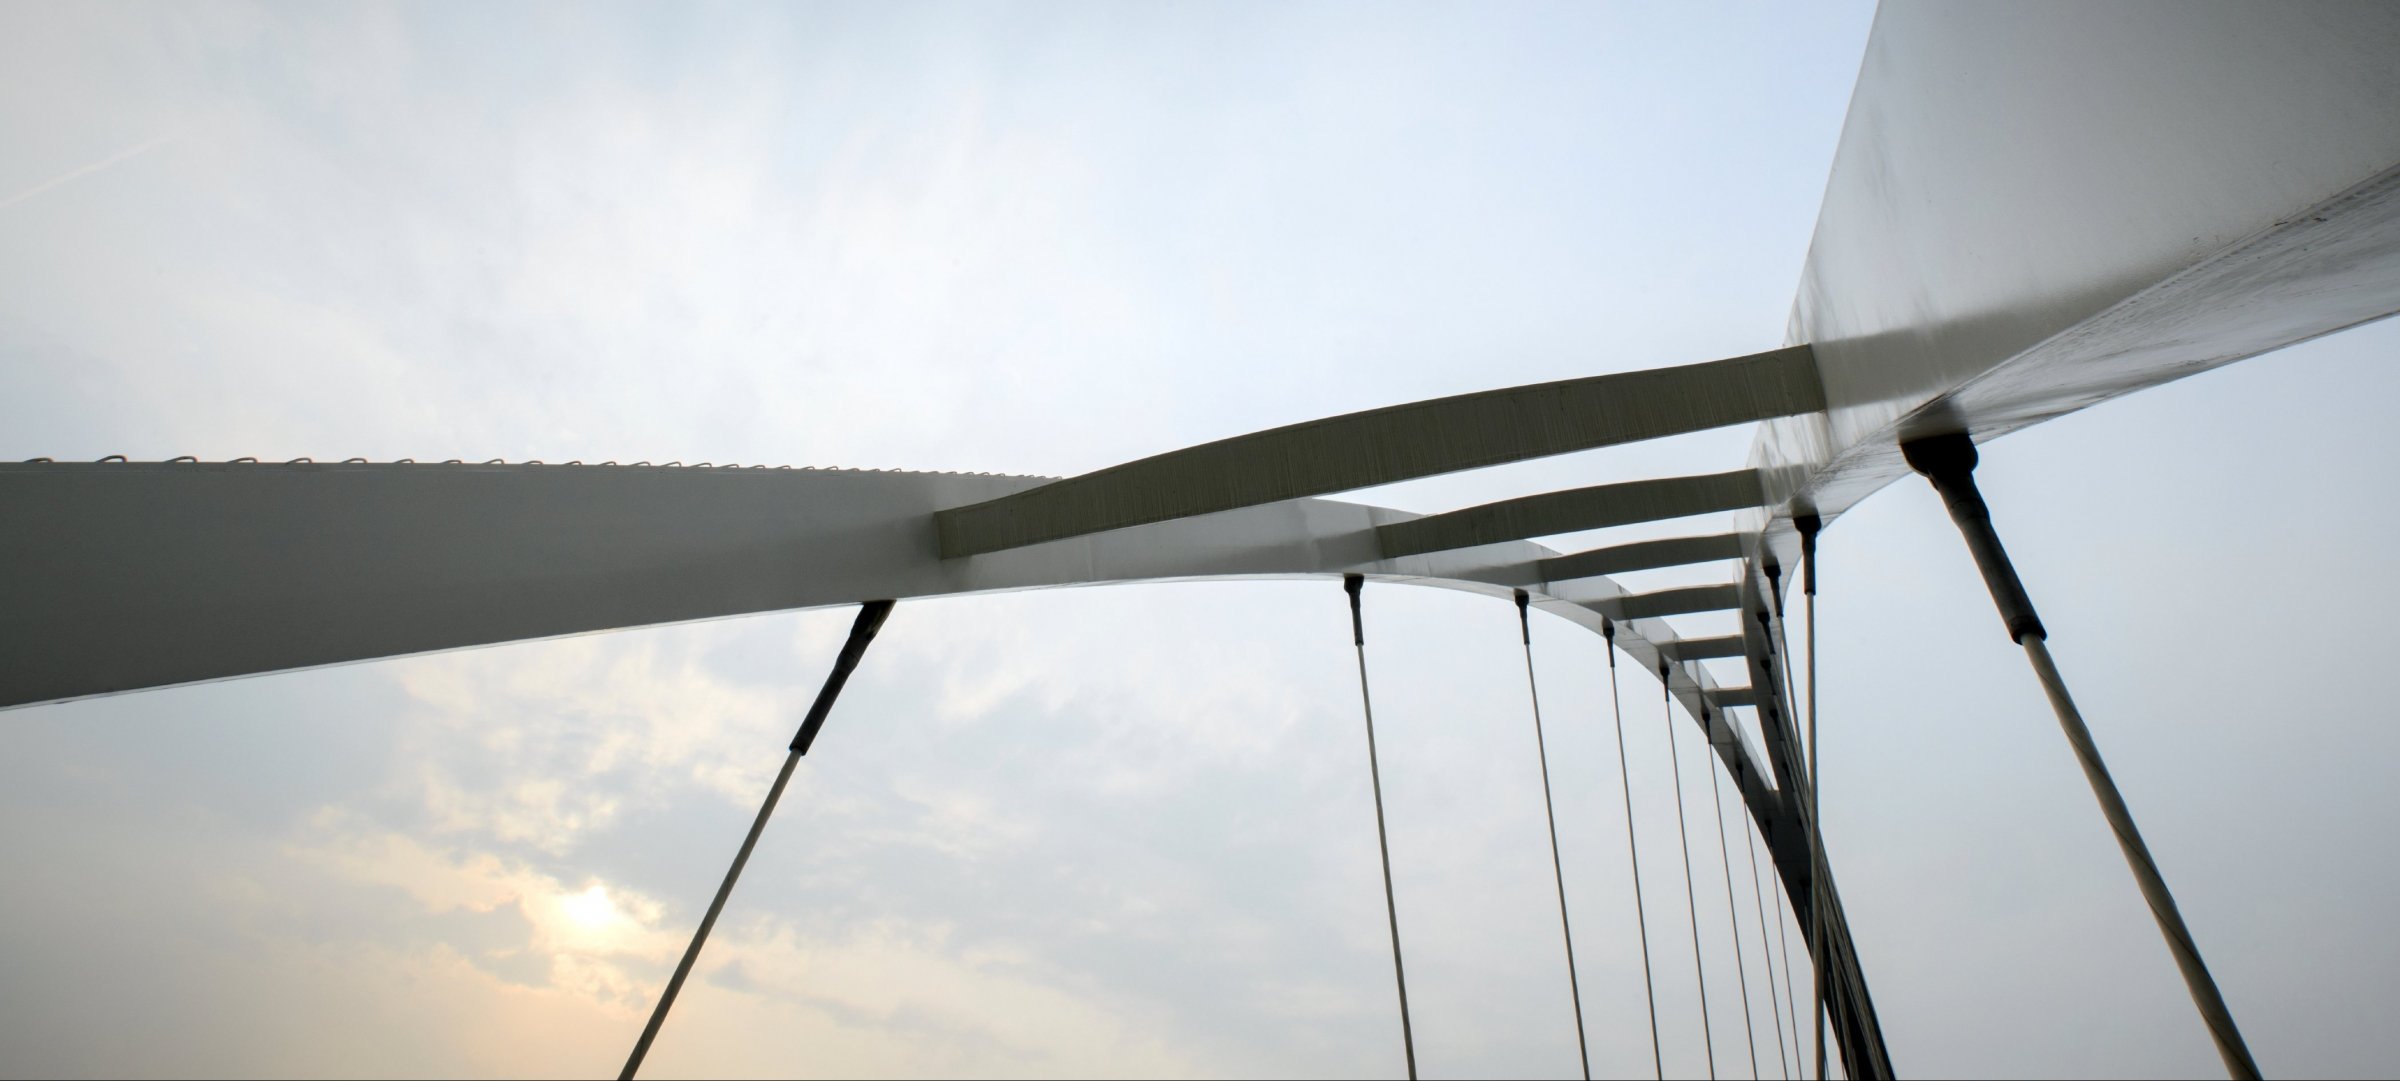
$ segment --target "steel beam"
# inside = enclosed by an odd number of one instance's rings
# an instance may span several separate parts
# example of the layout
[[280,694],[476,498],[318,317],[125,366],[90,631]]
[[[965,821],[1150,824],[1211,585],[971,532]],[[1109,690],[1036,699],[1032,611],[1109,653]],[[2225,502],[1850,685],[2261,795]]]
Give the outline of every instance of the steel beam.
[[1612,374],[1455,396],[1321,419],[1186,448],[939,513],[937,526],[943,558],[960,558],[1087,534],[1703,430],[1819,410],[1824,402],[1809,346],[1800,346],[1692,365]]
[[1763,486],[1758,472],[1746,469],[1708,475],[1638,480],[1540,494],[1471,507],[1379,527],[1377,540],[1383,556],[1393,558],[1715,512],[1760,507]]
[[1661,618],[1667,616],[1722,611],[1737,608],[1741,603],[1740,587],[1733,584],[1672,589],[1622,597],[1595,605],[1607,609],[1606,614],[1621,619]]
[[1660,644],[1661,649],[1676,663],[1685,663],[1704,659],[1736,657],[1743,656],[1749,645],[1741,635],[1704,639],[1682,639]]
[[1724,709],[1757,706],[1761,698],[1752,687],[1744,687],[1721,687],[1711,692],[1706,696],[1712,707],[1720,711]]
[[1688,565],[1708,561],[1743,558],[1747,548],[1756,544],[1756,537],[1739,533],[1655,540],[1618,545],[1543,560],[1535,567],[1535,580],[1552,582]]

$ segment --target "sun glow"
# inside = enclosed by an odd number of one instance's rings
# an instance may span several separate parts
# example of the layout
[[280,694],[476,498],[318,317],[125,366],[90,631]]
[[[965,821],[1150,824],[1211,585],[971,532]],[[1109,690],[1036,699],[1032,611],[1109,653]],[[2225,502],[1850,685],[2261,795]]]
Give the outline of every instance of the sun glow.
[[559,903],[562,910],[577,928],[592,931],[604,929],[620,920],[619,910],[604,886],[595,883],[582,893],[565,896]]

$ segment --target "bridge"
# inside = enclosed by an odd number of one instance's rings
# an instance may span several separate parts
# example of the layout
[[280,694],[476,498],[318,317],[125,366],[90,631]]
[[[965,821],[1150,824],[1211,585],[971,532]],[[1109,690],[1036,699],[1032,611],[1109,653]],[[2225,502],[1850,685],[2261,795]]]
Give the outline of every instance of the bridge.
[[[0,465],[0,708],[438,651],[763,612],[860,605],[851,647],[791,748],[777,794],[892,604],[967,593],[1194,579],[1320,578],[1359,597],[1395,584],[1461,590],[1586,627],[1682,707],[1764,839],[1781,892],[1807,936],[1821,1031],[1853,1077],[1896,1075],[1816,823],[1813,679],[1790,662],[1813,656],[1814,544],[1850,509],[1895,482],[1935,485],[1993,594],[2002,634],[2029,657],[2186,985],[2232,1077],[2260,1074],[2045,645],[2049,633],[1999,539],[2011,508],[1986,506],[1972,483],[1979,445],[2083,408],[2400,312],[2400,8],[2158,4],[2074,7],[1891,5],[1878,14],[1783,341],[1745,355],[1487,391],[1296,423],[1062,478],[646,462],[33,461]],[[1736,426],[1756,431],[1749,457],[1421,516],[1336,497],[1380,485]],[[1734,531],[1561,552],[1543,537],[1720,511],[1741,513]],[[1740,570],[1723,586],[1638,593],[1611,576],[1726,559]],[[1738,613],[1740,635],[1680,638],[1665,618],[1704,610]],[[1403,1039],[1406,925],[1388,907]],[[1372,770],[1369,621],[1355,623]],[[675,979],[688,971],[741,868],[737,860]],[[1747,682],[1723,685],[1701,661],[1741,659]],[[668,1017],[670,984],[640,1048]]]

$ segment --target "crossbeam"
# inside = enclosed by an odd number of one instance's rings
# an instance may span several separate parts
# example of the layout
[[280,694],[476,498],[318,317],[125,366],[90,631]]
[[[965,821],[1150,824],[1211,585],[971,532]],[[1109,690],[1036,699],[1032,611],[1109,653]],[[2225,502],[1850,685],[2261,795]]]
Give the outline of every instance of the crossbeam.
[[1600,604],[1607,614],[1619,620],[1642,619],[1737,609],[1741,604],[1741,589],[1736,584],[1680,588],[1623,596]]
[[1379,526],[1376,533],[1383,557],[1391,558],[1708,513],[1759,507],[1763,500],[1761,476],[1755,471],[1746,469],[1716,474],[1631,481],[1540,494]]
[[1704,659],[1741,657],[1747,653],[1747,641],[1741,636],[1726,636],[1703,639],[1672,639],[1658,643],[1659,650],[1673,662],[1682,663]]
[[1800,345],[1757,354],[1683,366],[1595,376],[1442,398],[1310,421],[1161,454],[987,501],[942,510],[934,516],[942,558],[960,558],[1105,531],[1299,498],[1818,411],[1825,400],[1810,346]]
[[1539,581],[1554,582],[1687,565],[1716,560],[1741,558],[1752,536],[1741,532],[1705,536],[1663,539],[1625,544],[1542,560],[1536,566]]
[[1732,708],[1757,706],[1759,696],[1754,687],[1743,687],[1721,687],[1708,692],[1705,696],[1712,706],[1720,710]]

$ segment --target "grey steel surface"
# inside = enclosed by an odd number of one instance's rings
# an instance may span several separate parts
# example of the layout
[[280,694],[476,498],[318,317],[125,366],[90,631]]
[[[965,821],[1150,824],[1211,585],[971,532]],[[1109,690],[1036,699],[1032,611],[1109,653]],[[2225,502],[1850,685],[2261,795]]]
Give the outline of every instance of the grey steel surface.
[[1759,704],[1760,698],[1751,687],[1719,688],[1709,692],[1705,697],[1714,710],[1733,708],[1753,707]]
[[1761,506],[1763,485],[1757,472],[1746,469],[1717,474],[1638,480],[1539,494],[1455,510],[1378,528],[1379,549],[1387,557],[1397,557]]
[[957,558],[1062,538],[1667,436],[1819,410],[1824,403],[1807,345],[1796,345],[1753,355],[1669,368],[1611,374],[1455,396],[1306,422],[1162,454],[939,514],[942,555]]
[[1738,635],[1704,639],[1682,639],[1660,644],[1660,648],[1677,664],[1704,659],[1742,657],[1750,646],[1745,638]]
[[1608,613],[1622,619],[1639,619],[1728,610],[1736,608],[1741,604],[1741,589],[1735,585],[1719,585],[1682,588],[1622,596],[1604,605]]
[[1741,559],[1756,542],[1756,538],[1737,533],[1715,535],[1654,540],[1596,549],[1545,560],[1537,565],[1538,581],[1565,581],[1580,577],[1610,575],[1720,560]]

